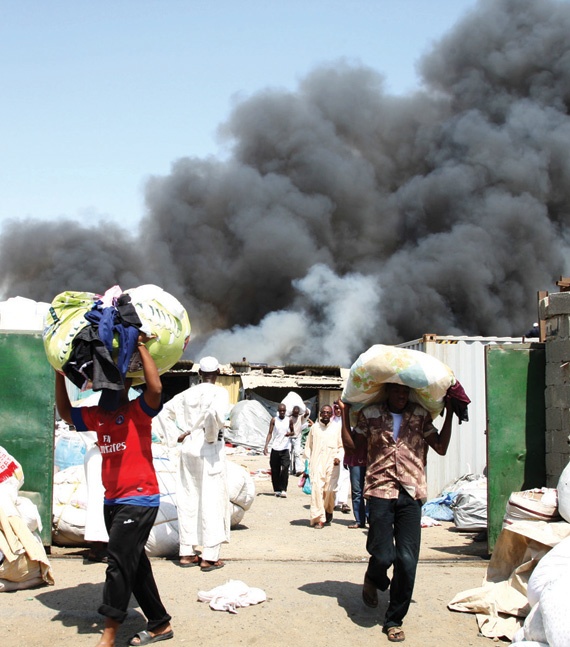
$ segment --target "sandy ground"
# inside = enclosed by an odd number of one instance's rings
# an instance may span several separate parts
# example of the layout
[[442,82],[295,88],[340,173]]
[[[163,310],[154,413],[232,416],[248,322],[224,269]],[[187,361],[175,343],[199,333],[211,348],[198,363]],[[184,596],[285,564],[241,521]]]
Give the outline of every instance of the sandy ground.
[[[361,585],[367,562],[365,530],[346,528],[353,520],[352,514],[336,513],[331,526],[318,531],[309,527],[309,498],[297,486],[297,478],[291,477],[287,499],[274,498],[269,478],[256,478],[256,499],[239,527],[232,532],[231,541],[221,552],[227,566],[219,570],[204,574],[196,568],[181,568],[175,559],[153,559],[153,569],[166,607],[173,618],[174,639],[164,643],[169,645],[228,646],[286,646],[306,644],[312,647],[371,644],[389,644],[380,628],[387,601],[387,593],[381,594],[379,609],[366,608],[361,601]],[[82,646],[96,645],[104,622],[96,611],[101,597],[105,566],[84,561],[85,550],[53,548],[51,558],[56,586],[0,594],[0,646],[5,647],[43,647],[56,644]],[[486,544],[473,541],[474,533],[458,532],[450,522],[441,526],[424,529],[414,599],[404,625],[407,638],[405,644],[411,647],[482,646],[493,642],[479,635],[474,615],[451,612],[445,606],[459,592],[481,585],[487,566]],[[249,586],[263,589],[267,595],[266,602],[238,610],[237,614],[215,611],[197,600],[197,591],[209,590],[229,580],[241,580]],[[130,637],[145,626],[140,610],[134,605],[119,633],[117,645],[127,645]],[[262,456],[232,455],[230,459],[245,466],[252,473],[268,468],[268,459]]]

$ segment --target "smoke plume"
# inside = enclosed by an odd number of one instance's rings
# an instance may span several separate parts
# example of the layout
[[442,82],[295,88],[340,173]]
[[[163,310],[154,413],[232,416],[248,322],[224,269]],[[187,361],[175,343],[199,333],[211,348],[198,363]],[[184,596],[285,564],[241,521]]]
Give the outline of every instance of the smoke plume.
[[427,334],[522,336],[536,318],[536,294],[567,272],[570,189],[570,4],[548,0],[483,0],[419,62],[423,89],[406,97],[386,94],[381,73],[338,60],[312,71],[294,92],[267,89],[238,104],[220,130],[233,147],[229,160],[182,158],[173,163],[170,175],[150,178],[146,186],[146,211],[135,238],[108,223],[92,228],[73,222],[12,221],[5,226],[0,242],[0,273],[4,298],[18,295],[49,302],[61,290],[102,291],[117,283],[126,288],[153,282],[178,297],[187,308],[193,328],[189,357],[212,353],[225,363],[247,357],[251,362],[349,364],[372,343],[394,344]]

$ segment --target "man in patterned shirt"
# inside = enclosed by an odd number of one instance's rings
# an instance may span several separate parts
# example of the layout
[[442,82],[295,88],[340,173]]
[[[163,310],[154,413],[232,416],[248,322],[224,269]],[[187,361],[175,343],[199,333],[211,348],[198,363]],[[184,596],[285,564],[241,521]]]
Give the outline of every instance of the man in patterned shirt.
[[[350,404],[341,403],[343,410],[343,444],[347,452],[355,451],[354,434],[358,433],[366,435],[368,443],[367,464],[364,493],[369,505],[369,531],[366,550],[371,554],[363,585],[362,596],[366,606],[378,607],[378,589],[385,592],[390,586],[390,599],[382,628],[391,642],[401,642],[406,638],[401,626],[411,601],[420,549],[422,499],[427,496],[425,462],[428,445],[441,455],[446,454],[451,435],[452,409],[446,402],[446,416],[441,431],[436,430],[429,413],[423,407],[408,400],[410,388],[399,384],[387,384],[387,401],[365,407],[359,413],[356,426],[351,430],[349,420]],[[394,565],[391,583],[386,571]]]

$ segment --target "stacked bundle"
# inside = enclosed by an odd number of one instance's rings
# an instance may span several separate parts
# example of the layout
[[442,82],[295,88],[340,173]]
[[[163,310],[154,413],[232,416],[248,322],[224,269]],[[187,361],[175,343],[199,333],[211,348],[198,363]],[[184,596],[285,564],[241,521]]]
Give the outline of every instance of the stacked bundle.
[[142,332],[150,339],[146,345],[157,366],[159,373],[163,373],[177,362],[187,345],[190,333],[190,323],[185,309],[175,298],[157,286],[145,285],[124,292],[116,285],[102,296],[88,292],[64,292],[55,297],[46,315],[43,339],[48,360],[55,369],[63,372],[79,389],[91,382],[93,390],[122,391],[125,377],[132,378],[135,385],[143,382],[142,364],[137,349],[137,339]]
[[439,415],[444,407],[444,400],[449,388],[456,384],[456,379],[451,369],[436,358],[420,351],[377,344],[371,347],[358,358],[352,366],[341,399],[357,408],[381,401],[386,399],[385,385],[390,382],[410,387],[410,400],[418,403],[434,416]]

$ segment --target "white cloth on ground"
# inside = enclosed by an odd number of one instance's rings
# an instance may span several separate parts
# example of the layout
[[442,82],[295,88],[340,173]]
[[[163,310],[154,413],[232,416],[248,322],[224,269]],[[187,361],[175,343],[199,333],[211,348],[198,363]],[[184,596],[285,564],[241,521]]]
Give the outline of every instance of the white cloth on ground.
[[229,580],[223,585],[214,588],[209,591],[198,591],[198,600],[202,602],[209,602],[209,606],[214,610],[226,611],[236,614],[238,608],[245,607],[264,602],[267,598],[265,593],[262,589],[250,587],[243,582],[238,580]]

